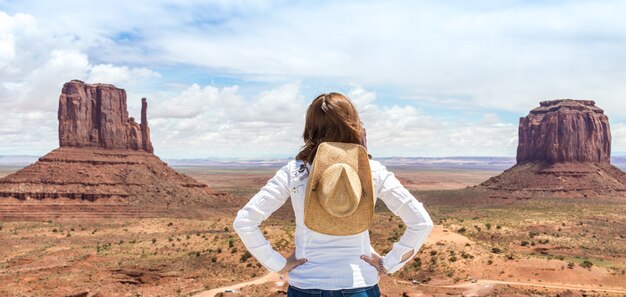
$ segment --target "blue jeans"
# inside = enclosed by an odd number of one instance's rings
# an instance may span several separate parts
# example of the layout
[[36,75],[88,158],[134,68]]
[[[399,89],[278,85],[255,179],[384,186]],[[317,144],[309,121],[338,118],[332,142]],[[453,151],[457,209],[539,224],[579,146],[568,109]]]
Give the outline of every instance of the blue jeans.
[[381,296],[378,284],[369,287],[353,288],[349,289],[333,290],[307,289],[303,289],[289,285],[287,293],[287,297],[379,297]]

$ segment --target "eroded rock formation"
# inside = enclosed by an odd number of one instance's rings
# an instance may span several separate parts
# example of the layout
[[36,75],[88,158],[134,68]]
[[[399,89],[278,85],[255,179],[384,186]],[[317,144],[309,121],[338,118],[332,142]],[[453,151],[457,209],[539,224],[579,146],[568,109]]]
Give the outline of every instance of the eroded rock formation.
[[160,205],[177,206],[192,204],[212,205],[217,202],[215,194],[206,185],[172,169],[164,162],[154,155],[147,119],[147,100],[142,98],[141,124],[136,123],[134,117],[129,117],[126,107],[126,92],[111,85],[103,84],[86,84],[81,81],[74,80],[65,84],[60,97],[58,114],[60,147],[42,157],[35,163],[5,177],[0,179],[0,196],[24,200],[36,199],[40,200],[65,198],[91,201],[104,200],[137,205],[147,208]]
[[596,107],[594,101],[584,100],[564,99],[540,102],[540,106],[530,111],[528,116],[520,118],[519,129],[519,141],[517,151],[517,164],[502,173],[482,183],[481,186],[497,192],[494,196],[526,198],[546,196],[579,197],[591,197],[601,195],[626,196],[626,174],[610,163],[611,137],[608,118],[600,108]]
[[517,150],[517,163],[519,164],[531,161],[543,161],[551,163],[562,162],[610,162],[611,137],[608,118],[601,109],[595,106],[595,102],[590,100],[578,100],[564,99],[562,100],[544,101],[540,103],[540,107],[531,110],[528,116],[520,118],[519,129],[519,142]]
[[141,124],[136,123],[134,118],[128,116],[125,91],[108,84],[87,84],[78,80],[72,80],[64,85],[59,100],[58,118],[59,122],[59,140],[60,146],[77,147],[99,147],[109,149],[140,149],[152,153],[153,149],[150,140],[146,114],[147,103],[144,97],[142,101],[142,107]]

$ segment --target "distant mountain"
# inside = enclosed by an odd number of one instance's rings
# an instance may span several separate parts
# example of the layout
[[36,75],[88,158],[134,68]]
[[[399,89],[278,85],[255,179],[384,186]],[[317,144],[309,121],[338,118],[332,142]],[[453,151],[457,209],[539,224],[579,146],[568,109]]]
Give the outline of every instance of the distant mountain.
[[11,166],[25,166],[33,163],[37,161],[39,157],[38,156],[22,155],[5,155],[7,156],[0,155],[0,165]]
[[[384,165],[395,168],[450,169],[502,170],[503,170],[515,164],[515,157],[391,157],[387,158],[375,158]],[[256,167],[277,168],[287,163],[290,159],[285,158],[283,159],[269,159],[265,160],[259,159],[164,159],[171,167],[202,167],[225,168],[243,168]],[[33,163],[37,161],[39,157],[27,155],[0,155],[0,166],[25,166]],[[612,164],[626,172],[626,155],[620,155],[611,157]]]
[[[509,167],[515,163],[515,157],[391,157],[387,158],[376,158],[384,165],[395,168],[412,168],[435,169],[466,169],[489,170],[502,170]],[[257,160],[235,160],[189,159],[166,159],[165,161],[170,165],[174,167],[204,167],[227,168],[237,168],[258,167],[277,168],[287,163],[290,159],[283,159]]]

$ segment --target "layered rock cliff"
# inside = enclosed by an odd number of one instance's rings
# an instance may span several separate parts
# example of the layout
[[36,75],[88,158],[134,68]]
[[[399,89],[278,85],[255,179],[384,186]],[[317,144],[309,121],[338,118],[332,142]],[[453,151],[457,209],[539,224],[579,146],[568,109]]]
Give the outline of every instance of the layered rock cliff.
[[87,84],[78,80],[72,80],[64,85],[59,100],[58,118],[59,122],[59,142],[61,147],[98,147],[108,149],[127,149],[142,150],[152,153],[153,149],[150,139],[147,121],[147,101],[142,98],[142,105],[141,124],[136,123],[133,117],[128,116],[125,90],[106,84]]
[[590,100],[582,100],[562,99],[564,100],[543,101],[525,117],[520,118],[519,127],[519,142],[517,150],[517,163],[520,164],[531,161],[544,161],[549,163],[564,162],[610,162],[611,137],[608,118],[601,109],[595,106],[595,102]]

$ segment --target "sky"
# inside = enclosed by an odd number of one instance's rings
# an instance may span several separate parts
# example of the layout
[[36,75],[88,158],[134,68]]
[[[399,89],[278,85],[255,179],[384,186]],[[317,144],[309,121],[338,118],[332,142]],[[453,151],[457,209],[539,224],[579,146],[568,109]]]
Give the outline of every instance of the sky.
[[367,130],[369,151],[374,157],[515,156],[518,120],[544,100],[567,98],[595,100],[610,118],[613,155],[626,154],[626,20],[626,1],[226,1],[64,1],[0,0],[0,155],[42,155],[58,146],[57,103],[63,83],[76,78],[89,83],[109,83],[127,90],[130,115],[139,118],[141,97],[149,98],[148,116],[155,153],[162,158],[179,159],[208,158],[278,158],[295,156],[300,147],[306,107],[318,94],[333,91],[344,93],[354,101]]

